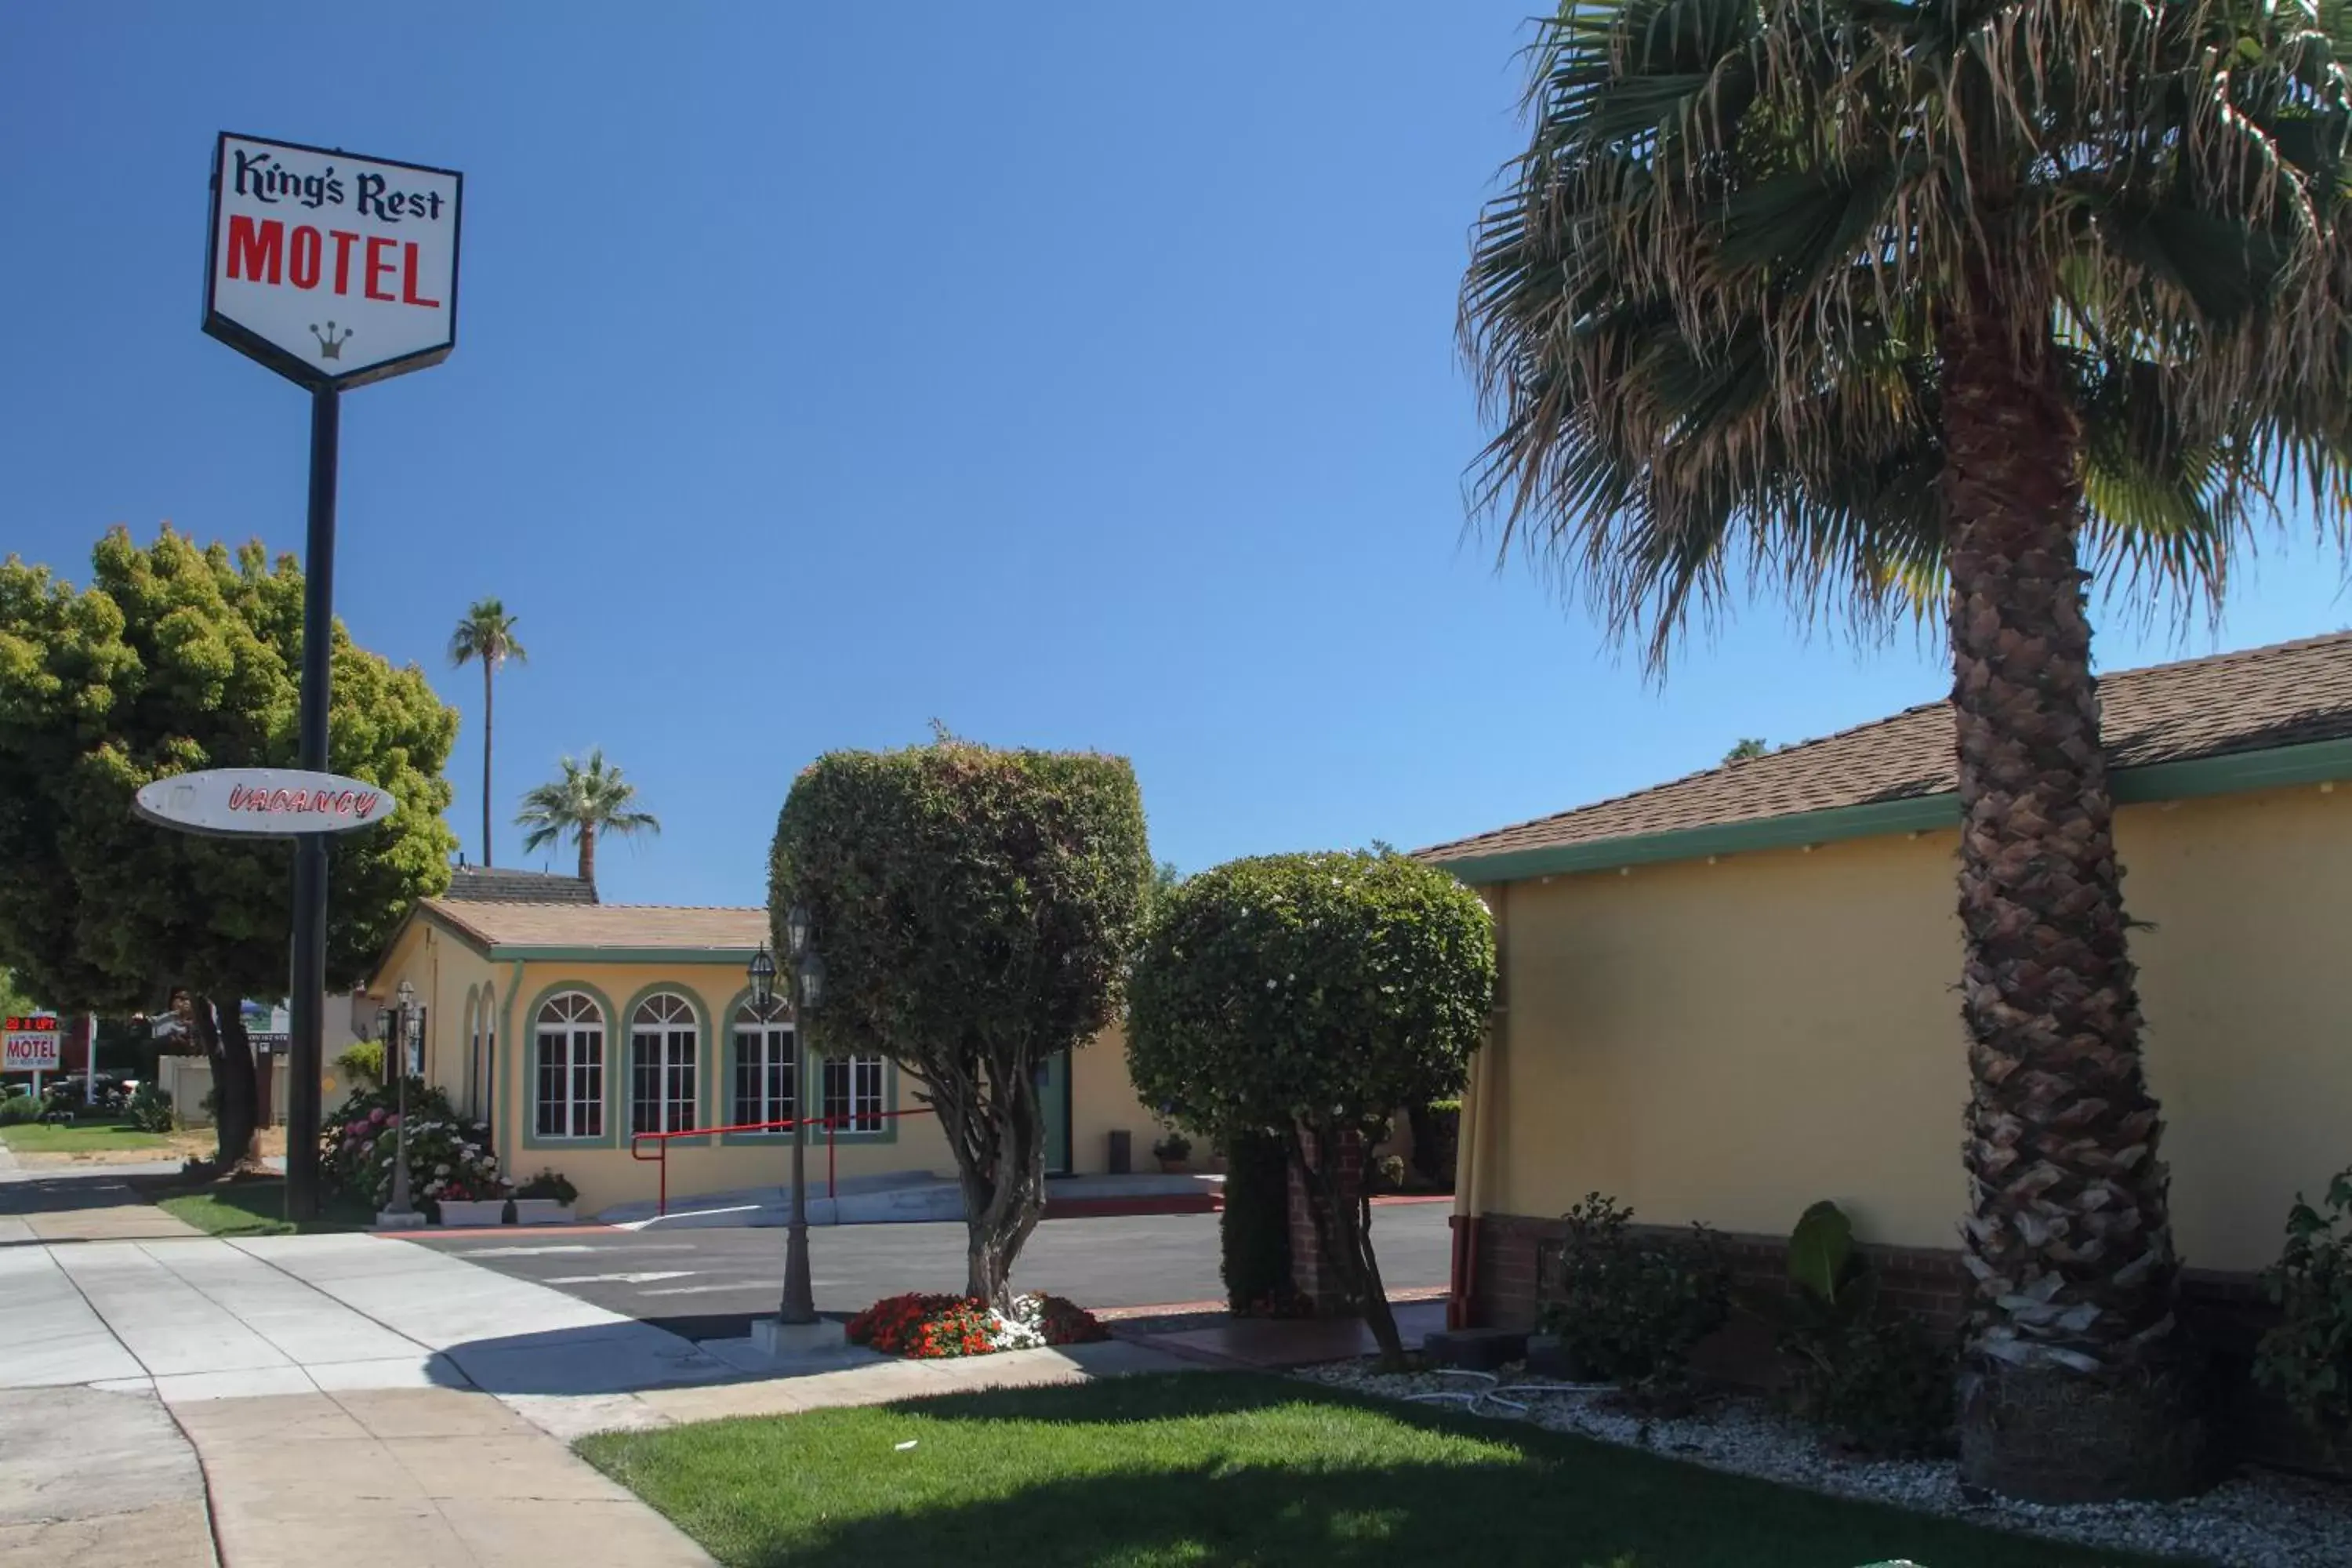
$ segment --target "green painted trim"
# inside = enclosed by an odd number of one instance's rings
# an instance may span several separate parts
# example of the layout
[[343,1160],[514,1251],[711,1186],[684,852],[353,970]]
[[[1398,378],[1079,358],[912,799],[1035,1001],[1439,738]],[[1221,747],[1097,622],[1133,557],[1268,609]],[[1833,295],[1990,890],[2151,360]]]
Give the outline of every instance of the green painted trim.
[[518,960],[512,965],[500,1005],[499,1037],[508,1042],[499,1068],[502,1089],[494,1110],[503,1119],[499,1127],[499,1140],[497,1146],[501,1157],[502,1172],[511,1181],[513,1170],[504,1165],[505,1152],[520,1145],[523,1123],[517,1111],[520,1097],[514,1081],[520,1077],[515,1062],[520,1054],[515,1047],[517,1037],[513,1028],[514,1001],[521,984],[526,965]]
[[[1907,832],[1954,828],[1960,816],[1957,794],[1948,793],[1578,844],[1435,860],[1471,885],[1492,885],[1552,875],[1596,871]],[[2110,785],[2117,805],[2137,805],[2240,793],[2352,778],[2352,741],[2330,741],[2116,771]]]
[[519,1106],[519,1147],[530,1150],[572,1150],[626,1147],[619,1133],[618,1108],[623,1089],[617,1080],[626,1075],[616,1071],[615,1019],[620,1018],[604,992],[589,982],[567,978],[544,985],[524,1011],[525,1035],[530,1042],[523,1066],[524,1076],[535,1086],[536,1077],[530,1058],[536,1055],[535,1017],[551,997],[576,991],[595,1002],[604,1014],[604,1133],[599,1137],[540,1137],[535,1131],[536,1113],[535,1089],[527,1110]]
[[660,964],[732,964],[740,968],[747,966],[757,949],[720,948],[663,948],[499,945],[487,950],[486,955],[494,961],[522,960],[545,963]]
[[[698,1100],[694,1125],[710,1125],[712,1053],[709,1047],[713,1036],[707,1005],[698,992],[667,979],[646,984],[631,996],[620,1016],[623,1021],[620,1035],[625,1048],[621,1054],[624,1077],[630,1080],[622,1084],[619,1103],[625,1111],[632,1109],[634,1088],[634,1014],[648,998],[659,994],[674,995],[688,1001],[697,1022],[696,1066]],[[710,1147],[711,1140],[707,1137],[696,1140],[672,1139],[673,1147]]]

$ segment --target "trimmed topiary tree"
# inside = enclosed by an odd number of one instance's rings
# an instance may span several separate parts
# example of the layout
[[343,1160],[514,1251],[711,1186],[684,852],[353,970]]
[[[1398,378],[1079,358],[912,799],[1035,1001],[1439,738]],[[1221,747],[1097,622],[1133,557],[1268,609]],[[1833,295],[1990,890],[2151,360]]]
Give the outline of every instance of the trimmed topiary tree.
[[1323,1258],[1392,1360],[1402,1352],[1370,1244],[1369,1197],[1360,1190],[1343,1202],[1337,1171],[1349,1134],[1370,1145],[1397,1108],[1458,1093],[1487,1026],[1496,973],[1492,921],[1481,900],[1451,875],[1397,854],[1328,852],[1241,859],[1193,877],[1167,893],[1130,977],[1129,1068],[1142,1099],[1202,1133],[1227,1138],[1256,1131],[1281,1136],[1307,1195]]
[[799,775],[782,812],[772,862],[772,917],[779,928],[793,902],[807,909],[827,973],[824,999],[808,1022],[811,1049],[827,1053],[881,1053],[922,1082],[915,1098],[935,1108],[956,1163],[968,1213],[968,1294],[1008,1310],[1010,1267],[1042,1214],[1045,1131],[1037,1080],[1050,1057],[1087,1043],[1114,1018],[1152,873],[1139,787],[1127,760],[1097,754],[993,750],[943,735],[933,744],[889,752],[829,752]]

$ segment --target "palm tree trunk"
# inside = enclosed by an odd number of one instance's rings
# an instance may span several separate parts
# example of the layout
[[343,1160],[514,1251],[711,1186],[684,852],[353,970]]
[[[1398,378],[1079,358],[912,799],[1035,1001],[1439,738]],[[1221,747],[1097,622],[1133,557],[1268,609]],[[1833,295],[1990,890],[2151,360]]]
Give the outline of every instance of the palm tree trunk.
[[2050,1501],[2182,1494],[2200,1479],[2204,1428],[2180,1355],[2174,1305],[2177,1280],[2157,1104],[2145,1083],[2139,1041],[2142,1022],[2129,956],[2076,533],[2083,507],[2076,464],[2079,432],[2033,311],[1954,322],[1944,331],[1944,479],[1961,826],[1958,907],[1965,944],[1962,996],[1973,1082],[1964,1143],[1973,1208],[1963,1232],[1964,1259],[1975,1280],[1961,1391],[1962,1478],[2009,1495]]
[[482,662],[485,688],[482,813],[483,821],[482,859],[485,869],[493,866],[492,825],[493,664],[486,657]]
[[593,889],[595,875],[595,826],[593,823],[582,822],[578,828],[578,877]]

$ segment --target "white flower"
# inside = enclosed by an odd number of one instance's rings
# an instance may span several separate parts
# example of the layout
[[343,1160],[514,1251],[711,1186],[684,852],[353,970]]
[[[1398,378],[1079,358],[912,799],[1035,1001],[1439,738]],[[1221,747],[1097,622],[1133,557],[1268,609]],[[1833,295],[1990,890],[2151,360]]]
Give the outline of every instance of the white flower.
[[451,1167],[446,1162],[436,1165],[436,1175],[446,1177],[451,1173]]
[[1270,991],[1276,989],[1278,984],[1269,976],[1265,983],[1266,989]]

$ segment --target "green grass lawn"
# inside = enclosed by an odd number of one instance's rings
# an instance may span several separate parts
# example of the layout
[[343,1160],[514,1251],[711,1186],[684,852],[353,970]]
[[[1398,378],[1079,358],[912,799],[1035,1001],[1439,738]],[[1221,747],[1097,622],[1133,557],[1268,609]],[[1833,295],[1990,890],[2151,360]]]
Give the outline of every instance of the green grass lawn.
[[0,1129],[0,1140],[16,1153],[79,1153],[116,1150],[163,1149],[169,1143],[166,1135],[140,1131],[127,1121],[110,1119],[79,1121],[68,1125],[20,1124]]
[[181,1191],[162,1190],[152,1194],[158,1205],[187,1224],[215,1236],[245,1236],[346,1231],[369,1228],[374,1216],[368,1205],[338,1191],[324,1195],[320,1218],[296,1226],[286,1221],[283,1178],[256,1178]]
[[728,1564],[1019,1565],[1023,1568],[1333,1564],[1473,1564],[1479,1568],[1850,1568],[1904,1557],[1933,1568],[2079,1568],[2152,1560],[2079,1550],[1776,1486],[1535,1428],[1365,1399],[1276,1377],[1202,1372],[588,1436],[578,1451],[644,1497]]

